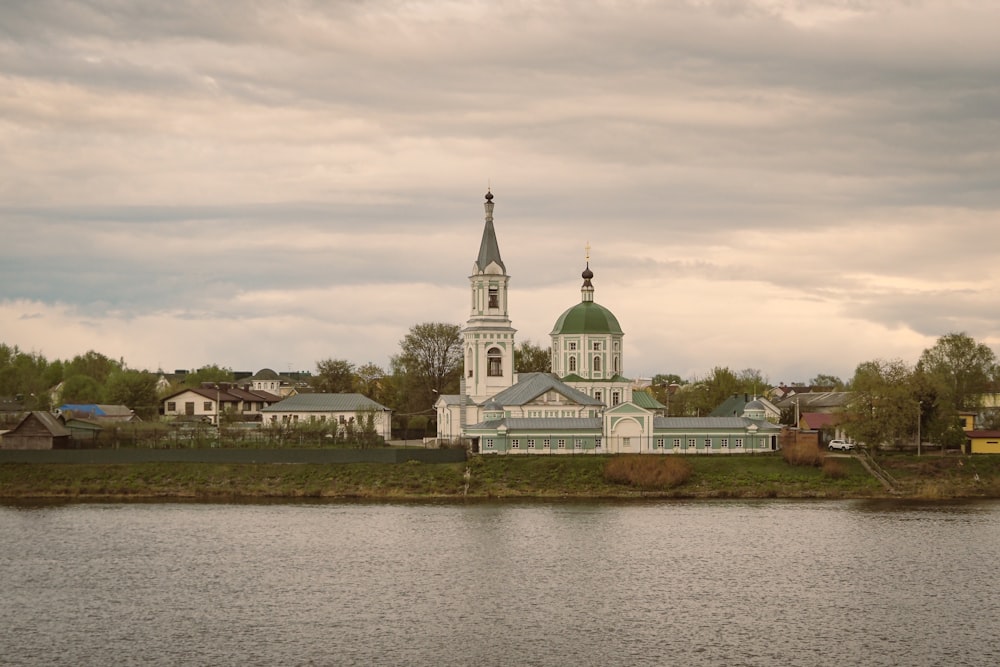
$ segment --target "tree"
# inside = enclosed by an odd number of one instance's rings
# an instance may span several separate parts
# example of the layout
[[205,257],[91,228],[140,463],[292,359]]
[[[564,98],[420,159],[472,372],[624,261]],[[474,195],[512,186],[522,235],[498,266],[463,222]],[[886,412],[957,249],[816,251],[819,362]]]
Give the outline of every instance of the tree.
[[541,372],[546,373],[551,372],[551,349],[547,347],[543,348],[533,344],[530,340],[526,340],[516,346],[514,352],[514,368],[518,373]]
[[725,367],[715,367],[705,378],[696,379],[676,393],[672,399],[671,415],[684,416],[706,416],[728,398],[737,394],[759,395],[768,385],[766,377],[757,369],[745,369],[736,373]]
[[381,367],[369,361],[355,369],[355,387],[356,391],[377,402],[384,404],[386,371]]
[[931,441],[940,443],[942,447],[961,447],[966,440],[960,424],[959,411],[978,411],[982,404],[983,394],[988,391],[997,373],[997,361],[995,353],[987,346],[976,341],[964,333],[951,333],[939,338],[933,347],[924,350],[917,364],[917,373],[920,377],[923,394],[922,408],[927,410],[926,432]]
[[685,382],[679,375],[673,374],[655,374],[652,379],[650,386],[645,390],[663,405],[667,407],[668,414],[675,416],[680,416],[681,412],[675,412],[675,410],[684,410],[683,398],[680,403],[675,404],[675,398],[676,394],[671,393],[671,385],[682,386]]
[[926,374],[941,392],[940,400],[948,402],[948,407],[957,411],[977,409],[981,404],[982,394],[986,392],[996,373],[997,356],[989,347],[976,341],[964,333],[951,333],[939,338],[933,347],[924,350],[918,363],[919,370]]
[[439,395],[458,392],[462,366],[462,340],[459,326],[443,323],[421,323],[413,326],[400,343],[401,353],[391,358],[391,364],[395,382],[397,407],[411,412],[429,410]]
[[124,367],[124,362],[115,361],[100,353],[92,350],[82,355],[78,355],[64,365],[64,376],[67,380],[76,375],[80,375],[91,378],[103,386],[112,372],[120,370]]
[[74,404],[85,404],[102,403],[103,387],[93,378],[86,375],[77,374],[69,377],[64,381],[61,389],[59,401],[63,404],[69,403]]
[[657,374],[652,377],[651,384],[654,386],[669,386],[672,384],[681,385],[686,383],[678,374]]
[[27,409],[48,409],[50,401],[50,389],[62,381],[61,364],[55,368],[58,373],[52,373],[51,366],[41,354],[23,352],[16,346],[11,347],[0,343],[0,395],[19,396]]
[[859,364],[851,381],[852,399],[845,405],[843,428],[848,435],[874,448],[887,444],[896,444],[901,441],[912,439],[916,428],[918,399],[912,369],[901,360],[883,360],[879,359]]
[[198,387],[205,383],[229,383],[234,382],[234,374],[230,368],[224,368],[214,364],[204,366],[193,372],[186,375],[183,384],[187,387]]
[[329,358],[317,362],[317,372],[310,382],[314,389],[320,392],[329,393],[350,393],[354,391],[355,379],[354,365],[346,360]]
[[819,373],[810,382],[809,384],[814,387],[830,387],[834,391],[842,391],[844,388],[844,382],[838,377],[834,375]]
[[146,420],[153,418],[158,412],[159,403],[157,391],[157,378],[155,374],[144,371],[130,370],[122,370],[113,373],[108,379],[104,392],[104,398],[108,403],[124,405],[134,410],[139,417]]

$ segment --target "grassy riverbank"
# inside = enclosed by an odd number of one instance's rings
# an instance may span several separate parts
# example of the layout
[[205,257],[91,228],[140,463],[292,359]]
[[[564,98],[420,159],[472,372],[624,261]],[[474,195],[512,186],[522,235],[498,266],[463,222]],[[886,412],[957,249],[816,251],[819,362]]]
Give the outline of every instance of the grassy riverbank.
[[466,463],[432,464],[415,463],[279,464],[146,463],[102,465],[5,463],[0,466],[0,499],[56,498],[84,500],[114,498],[167,498],[217,499],[302,497],[392,499],[559,497],[590,498],[853,498],[898,497],[935,498],[1000,497],[1000,457],[880,456],[881,464],[896,480],[898,493],[892,494],[854,458],[836,458],[834,466],[792,466],[779,455],[644,457],[639,467],[653,467],[666,458],[676,459],[684,475],[666,482],[638,477],[630,480],[609,474],[608,467],[614,456],[533,456],[477,457]]

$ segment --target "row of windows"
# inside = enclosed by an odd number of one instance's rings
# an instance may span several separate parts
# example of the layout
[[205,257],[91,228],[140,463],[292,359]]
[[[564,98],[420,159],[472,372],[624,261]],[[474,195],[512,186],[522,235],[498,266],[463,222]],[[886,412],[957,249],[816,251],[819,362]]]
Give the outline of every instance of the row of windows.
[[[168,413],[176,412],[177,408],[177,403],[173,401],[168,401],[164,410]],[[214,402],[210,401],[205,401],[203,404],[203,412],[212,412],[215,408]],[[193,415],[194,413],[194,402],[185,402],[185,406],[186,414]],[[240,408],[244,411],[249,411],[253,409],[253,404],[248,401],[243,401]],[[260,403],[258,407],[262,407],[264,405]]]
[[[556,441],[556,449],[565,449],[567,445],[567,439],[559,437]],[[577,438],[572,440],[574,449],[582,449],[584,445],[584,439]],[[527,438],[526,443],[527,449],[535,449],[537,440],[533,438]],[[486,449],[491,449],[495,447],[494,438],[486,438],[484,445]],[[541,439],[541,447],[545,449],[550,449],[552,440],[549,438]],[[520,449],[521,439],[515,438],[511,440],[511,449]],[[602,438],[599,437],[595,439],[595,448],[602,448]]]
[[[568,372],[576,372],[578,369],[578,362],[576,356],[570,356],[568,360]],[[594,372],[602,372],[602,364],[601,357],[596,355],[593,357],[592,370]],[[614,373],[619,373],[619,360],[617,356],[613,360]]]
[[[600,351],[604,349],[603,341],[592,341],[592,345],[591,349],[594,351]],[[569,341],[567,344],[567,349],[570,351],[575,351],[579,348],[576,341]],[[613,346],[615,351],[618,351],[619,347],[618,341],[615,341]],[[555,351],[558,352],[557,348]]]
[[[525,415],[529,418],[573,418],[582,417],[581,413],[576,410],[528,410]],[[594,416],[593,411],[591,411],[590,417]]]
[[[671,445],[675,448],[680,448],[682,444],[682,438],[674,438]],[[695,448],[697,443],[696,438],[689,438],[687,441],[687,448]],[[656,448],[664,448],[666,440],[665,438],[658,438],[656,441]],[[736,438],[733,445],[737,448],[743,448],[743,438]],[[729,447],[729,438],[723,438],[719,440],[720,447]],[[704,446],[710,449],[713,445],[713,441],[710,437],[704,440]]]
[[[566,449],[567,438],[556,438],[556,449]],[[536,449],[537,438],[526,438],[525,443],[528,449]],[[510,445],[512,449],[521,449],[521,438],[511,438]],[[583,449],[584,438],[574,438],[573,443],[573,449]],[[543,449],[552,449],[552,438],[543,438],[541,442]],[[656,449],[663,449],[667,441],[667,438],[656,438]],[[697,438],[688,438],[687,449],[695,449],[698,443]],[[743,449],[743,438],[735,438],[732,445],[738,449]],[[486,449],[492,449],[495,445],[493,438],[486,438],[485,443]],[[673,438],[673,447],[679,449],[684,441],[680,438]],[[719,447],[729,447],[729,438],[723,438],[719,440]],[[713,440],[705,437],[704,443],[705,449],[711,449]],[[602,438],[594,438],[594,446],[600,449]],[[623,438],[623,447],[631,445],[631,438]]]
[[[521,449],[521,438],[513,438],[510,442],[512,449]],[[525,440],[527,449],[535,449],[537,440],[532,437]],[[567,439],[556,439],[556,449],[566,449]],[[574,449],[581,449],[585,443],[583,439],[578,438],[573,440]],[[686,447],[690,449],[696,448],[697,442],[696,438],[688,438]],[[744,438],[735,438],[734,443],[734,448],[744,448]],[[493,438],[485,438],[485,448],[492,449],[495,445]],[[541,439],[541,447],[546,449],[551,448],[551,439]],[[657,438],[656,448],[665,448],[666,438]],[[681,448],[682,438],[673,438],[672,442],[673,448]],[[722,448],[729,448],[729,438],[722,438],[719,443]],[[707,438],[704,441],[704,447],[710,449],[713,445],[713,439]],[[595,439],[595,448],[602,448],[602,438],[599,437]],[[623,446],[628,447],[632,438],[623,438]]]

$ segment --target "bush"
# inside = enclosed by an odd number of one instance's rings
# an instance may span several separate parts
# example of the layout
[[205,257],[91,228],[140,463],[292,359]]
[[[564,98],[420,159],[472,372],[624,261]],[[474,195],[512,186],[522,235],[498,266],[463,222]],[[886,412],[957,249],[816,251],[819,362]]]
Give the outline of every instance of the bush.
[[834,459],[826,458],[822,464],[822,473],[826,476],[832,479],[842,479],[848,476],[847,470],[840,462]]
[[782,456],[787,463],[796,466],[811,466],[818,467],[824,464],[825,454],[817,443],[796,442],[782,448]]
[[619,456],[609,459],[604,468],[603,474],[606,481],[613,483],[625,484],[645,489],[665,489],[679,486],[688,480],[692,473],[691,465],[681,458],[672,456],[637,456]]

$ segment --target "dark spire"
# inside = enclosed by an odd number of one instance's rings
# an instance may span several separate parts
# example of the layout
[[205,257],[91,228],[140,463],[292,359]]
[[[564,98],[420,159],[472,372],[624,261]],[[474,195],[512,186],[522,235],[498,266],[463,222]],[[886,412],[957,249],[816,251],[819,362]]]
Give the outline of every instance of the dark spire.
[[501,258],[493,222],[493,210],[494,206],[492,193],[488,191],[485,196],[485,225],[478,257],[476,263],[476,267],[479,272],[483,272],[491,262],[496,262],[504,273],[506,273],[506,268]]
[[594,276],[594,272],[590,269],[589,264],[590,245],[588,241],[586,248],[586,265],[584,270],[581,275],[584,281],[581,290],[582,301],[587,302],[592,302],[593,300],[594,289],[591,280]]

